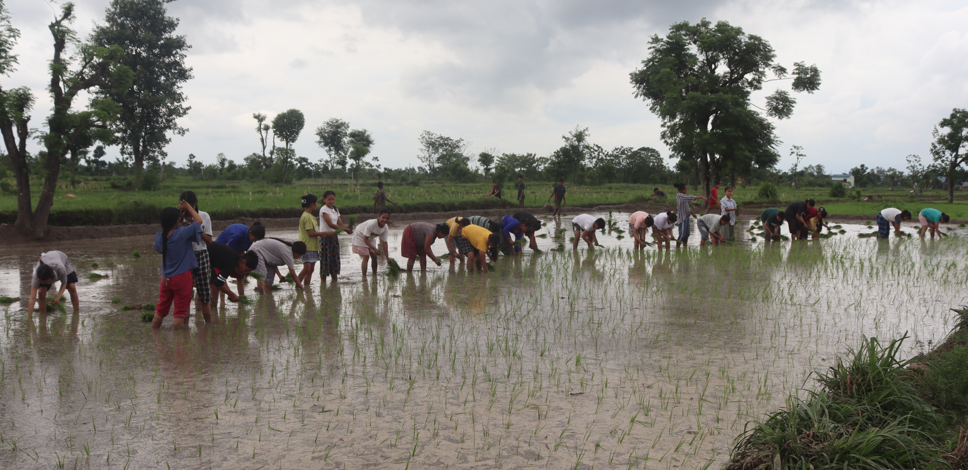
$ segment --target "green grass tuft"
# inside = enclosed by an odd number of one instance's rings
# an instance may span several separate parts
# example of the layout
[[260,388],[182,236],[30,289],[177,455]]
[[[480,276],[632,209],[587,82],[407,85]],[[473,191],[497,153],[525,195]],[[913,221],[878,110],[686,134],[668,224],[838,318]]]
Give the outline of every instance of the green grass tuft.
[[140,316],[142,322],[148,323],[153,321],[154,316],[154,312],[142,312]]
[[96,269],[100,266],[98,262],[94,262],[91,264],[92,268]]
[[134,250],[132,253],[132,256],[135,258],[140,258],[141,255],[139,251],[138,250]]
[[117,304],[122,302],[122,298],[119,296],[114,296],[113,298],[112,296],[111,302]]
[[97,273],[89,273],[87,277],[89,281],[97,281],[103,278],[107,278],[108,276],[109,275],[104,275]]
[[396,260],[392,258],[388,259],[387,267],[388,275],[394,277],[399,276],[402,270]]
[[0,304],[11,304],[15,302],[19,301],[19,298],[15,298],[4,296],[0,296]]

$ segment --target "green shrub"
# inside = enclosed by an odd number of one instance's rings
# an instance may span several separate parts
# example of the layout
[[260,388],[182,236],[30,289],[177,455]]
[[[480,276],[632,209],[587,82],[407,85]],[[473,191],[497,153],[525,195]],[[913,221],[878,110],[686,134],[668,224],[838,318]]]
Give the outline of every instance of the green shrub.
[[759,187],[757,194],[757,199],[762,201],[769,202],[775,201],[779,200],[779,194],[776,186],[768,182],[763,182]]
[[0,180],[0,191],[5,194],[11,195],[16,194],[16,185],[7,180]]
[[159,177],[157,173],[150,171],[143,173],[142,177],[138,185],[138,189],[142,191],[152,191],[160,189],[160,185],[161,185]]
[[929,363],[929,368],[925,374],[923,384],[925,395],[934,403],[941,408],[951,410],[962,416],[968,414],[968,374],[964,374],[968,367],[968,348],[959,345],[954,347],[951,351],[941,355]]
[[846,186],[842,183],[837,183],[832,185],[829,192],[829,197],[834,198],[843,198],[847,197],[847,190]]

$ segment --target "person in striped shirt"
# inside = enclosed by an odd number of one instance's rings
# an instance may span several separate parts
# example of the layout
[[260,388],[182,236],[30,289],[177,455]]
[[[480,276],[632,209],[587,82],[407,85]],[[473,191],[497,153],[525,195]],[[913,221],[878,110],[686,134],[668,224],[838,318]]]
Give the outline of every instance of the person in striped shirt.
[[676,198],[676,204],[679,221],[679,235],[676,241],[676,247],[679,248],[681,244],[687,244],[690,233],[690,217],[696,217],[696,214],[691,211],[690,203],[695,200],[705,200],[704,196],[692,196],[687,194],[687,185],[684,183],[676,183],[675,186],[678,191]]

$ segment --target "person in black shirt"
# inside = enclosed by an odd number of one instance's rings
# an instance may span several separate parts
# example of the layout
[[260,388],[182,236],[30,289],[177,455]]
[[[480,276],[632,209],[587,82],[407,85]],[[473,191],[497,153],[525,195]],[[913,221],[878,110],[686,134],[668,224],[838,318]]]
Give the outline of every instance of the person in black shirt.
[[498,199],[502,199],[502,192],[497,182],[496,181],[492,181],[492,190],[484,195],[487,196],[494,197]]
[[666,194],[657,187],[655,187],[653,193],[655,198],[661,199],[665,199],[666,198]]
[[564,178],[558,180],[558,185],[554,187],[551,195],[546,203],[553,197],[555,201],[555,208],[552,217],[561,216],[561,207],[565,202],[565,196],[566,190],[564,186]]
[[789,226],[791,238],[795,240],[801,239],[801,232],[804,231],[807,226],[807,222],[805,221],[803,216],[807,209],[808,200],[807,202],[800,201],[789,204],[785,211],[785,218]]
[[517,189],[518,191],[517,196],[520,208],[524,208],[525,204],[525,196],[524,192],[525,188],[525,185],[523,181],[523,175],[518,174],[518,178]]
[[535,238],[535,232],[541,228],[542,224],[535,216],[527,212],[520,211],[511,215],[514,219],[518,220],[521,225],[525,235],[529,238],[529,246],[533,251],[538,251],[537,244]]
[[240,255],[236,253],[234,249],[223,243],[214,242],[208,246],[212,273],[210,284],[213,306],[216,310],[220,292],[226,294],[231,302],[236,302],[240,299],[226,284],[229,277],[236,277],[239,295],[244,295],[244,277],[258,266],[258,258],[256,254],[250,251]]

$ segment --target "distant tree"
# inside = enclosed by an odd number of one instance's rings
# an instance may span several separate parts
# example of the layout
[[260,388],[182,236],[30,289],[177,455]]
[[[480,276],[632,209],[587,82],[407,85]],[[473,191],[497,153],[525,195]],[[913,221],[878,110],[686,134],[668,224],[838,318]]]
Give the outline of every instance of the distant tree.
[[948,117],[941,120],[933,130],[932,135],[934,141],[931,146],[931,151],[934,161],[946,171],[946,184],[948,191],[948,202],[952,204],[954,193],[955,173],[968,159],[968,119],[968,110],[955,108]]
[[81,159],[86,157],[89,148],[95,144],[97,137],[91,128],[79,133],[73,141],[69,144],[70,164],[70,181],[72,185],[75,184],[78,165]]
[[[110,138],[106,128],[120,113],[120,107],[109,98],[96,97],[90,100],[85,111],[72,111],[74,100],[83,92],[96,92],[98,88],[121,90],[128,88],[133,80],[131,70],[119,63],[123,53],[118,46],[102,47],[77,42],[75,32],[68,26],[74,19],[74,4],[66,3],[61,8],[61,12],[49,26],[54,45],[53,57],[49,64],[51,104],[52,113],[46,120],[47,130],[40,137],[46,149],[43,163],[46,174],[36,209],[32,209],[28,162],[25,144],[29,134],[27,126],[33,97],[27,88],[0,89],[0,130],[16,173],[18,189],[18,208],[15,226],[36,238],[43,238],[47,232],[47,225],[62,161],[81,134],[90,131],[96,132],[99,141]],[[20,33],[12,26],[4,5],[0,1],[0,74],[9,75],[18,59],[11,51]],[[71,71],[72,60],[65,57],[68,44],[78,45],[73,55],[77,68]]]
[[371,148],[374,144],[374,140],[371,134],[365,129],[359,129],[349,131],[347,141],[350,151],[348,156],[349,160],[353,162],[352,166],[354,175],[354,179],[358,184],[360,171],[365,167],[372,165],[366,161],[367,157],[371,153]]
[[277,115],[272,122],[272,127],[274,135],[283,141],[285,148],[291,149],[292,144],[296,142],[305,124],[305,119],[303,113],[296,109],[290,109]]
[[793,145],[790,151],[790,156],[794,158],[794,163],[791,169],[791,174],[794,180],[794,188],[797,189],[799,188],[798,184],[799,166],[801,162],[806,156],[803,152],[803,146]]
[[[256,130],[260,137],[261,151],[261,170],[267,183],[269,180],[269,170],[272,166],[274,157],[275,147],[275,137],[271,132],[272,128],[270,124],[266,124],[267,116],[261,113],[254,113],[253,117],[257,122]],[[270,142],[271,137],[271,147],[269,146]]]
[[[788,70],[776,63],[774,50],[767,41],[756,35],[750,35],[724,21],[714,24],[704,19],[695,24],[684,22],[674,24],[665,38],[654,35],[650,42],[650,54],[630,76],[636,96],[650,103],[650,109],[662,119],[662,137],[678,159],[697,163],[704,194],[709,195],[710,180],[715,178],[721,167],[738,171],[772,159],[775,154],[776,139],[771,125],[752,109],[751,94],[761,89],[771,71],[776,80],[787,79]],[[811,93],[820,87],[820,73],[817,67],[798,63],[794,64],[792,90]],[[792,115],[795,101],[788,92],[779,89],[765,100],[766,116],[783,119]]]
[[333,171],[337,165],[345,168],[349,148],[347,143],[350,127],[349,123],[337,118],[331,118],[316,129],[317,143],[320,147],[324,149],[329,157],[329,169],[331,184],[333,180]]
[[109,98],[120,105],[119,117],[110,127],[116,135],[121,154],[132,157],[135,180],[141,179],[145,161],[164,161],[167,155],[164,149],[171,140],[170,134],[182,136],[189,130],[179,125],[178,120],[186,115],[191,108],[185,105],[187,99],[182,90],[183,84],[192,78],[192,69],[185,64],[186,53],[190,47],[184,35],[174,35],[180,20],[167,15],[165,4],[171,0],[112,0],[106,11],[105,24],[94,28],[90,42],[99,47],[119,46],[125,54],[119,62],[134,71],[134,85],[124,89],[101,88],[93,94],[101,98]]
[[856,187],[866,187],[870,185],[872,178],[872,172],[867,168],[865,164],[862,164],[858,167],[851,168],[849,172],[854,178],[854,183]]
[[493,179],[504,182],[511,180],[519,173],[530,179],[536,178],[540,176],[540,161],[534,153],[521,154],[505,153],[496,158],[494,169]]
[[463,139],[455,139],[427,131],[423,131],[418,140],[421,145],[421,152],[418,158],[426,167],[430,174],[436,176],[438,171],[438,160],[442,154],[458,154],[463,155],[466,148],[467,144]]
[[478,156],[477,162],[481,165],[484,172],[485,181],[486,180],[494,163],[495,159],[494,155],[490,153],[486,152],[481,152]]
[[97,145],[91,154],[87,156],[86,161],[87,164],[92,170],[95,175],[99,174],[101,170],[107,167],[107,163],[101,159],[107,154],[103,145]]
[[228,165],[228,160],[224,153],[219,153],[217,156],[217,163],[219,170],[220,175],[224,173],[226,169],[227,163]]
[[197,157],[193,154],[189,153],[188,160],[187,169],[189,174],[193,176],[201,176],[204,164],[197,160]]

